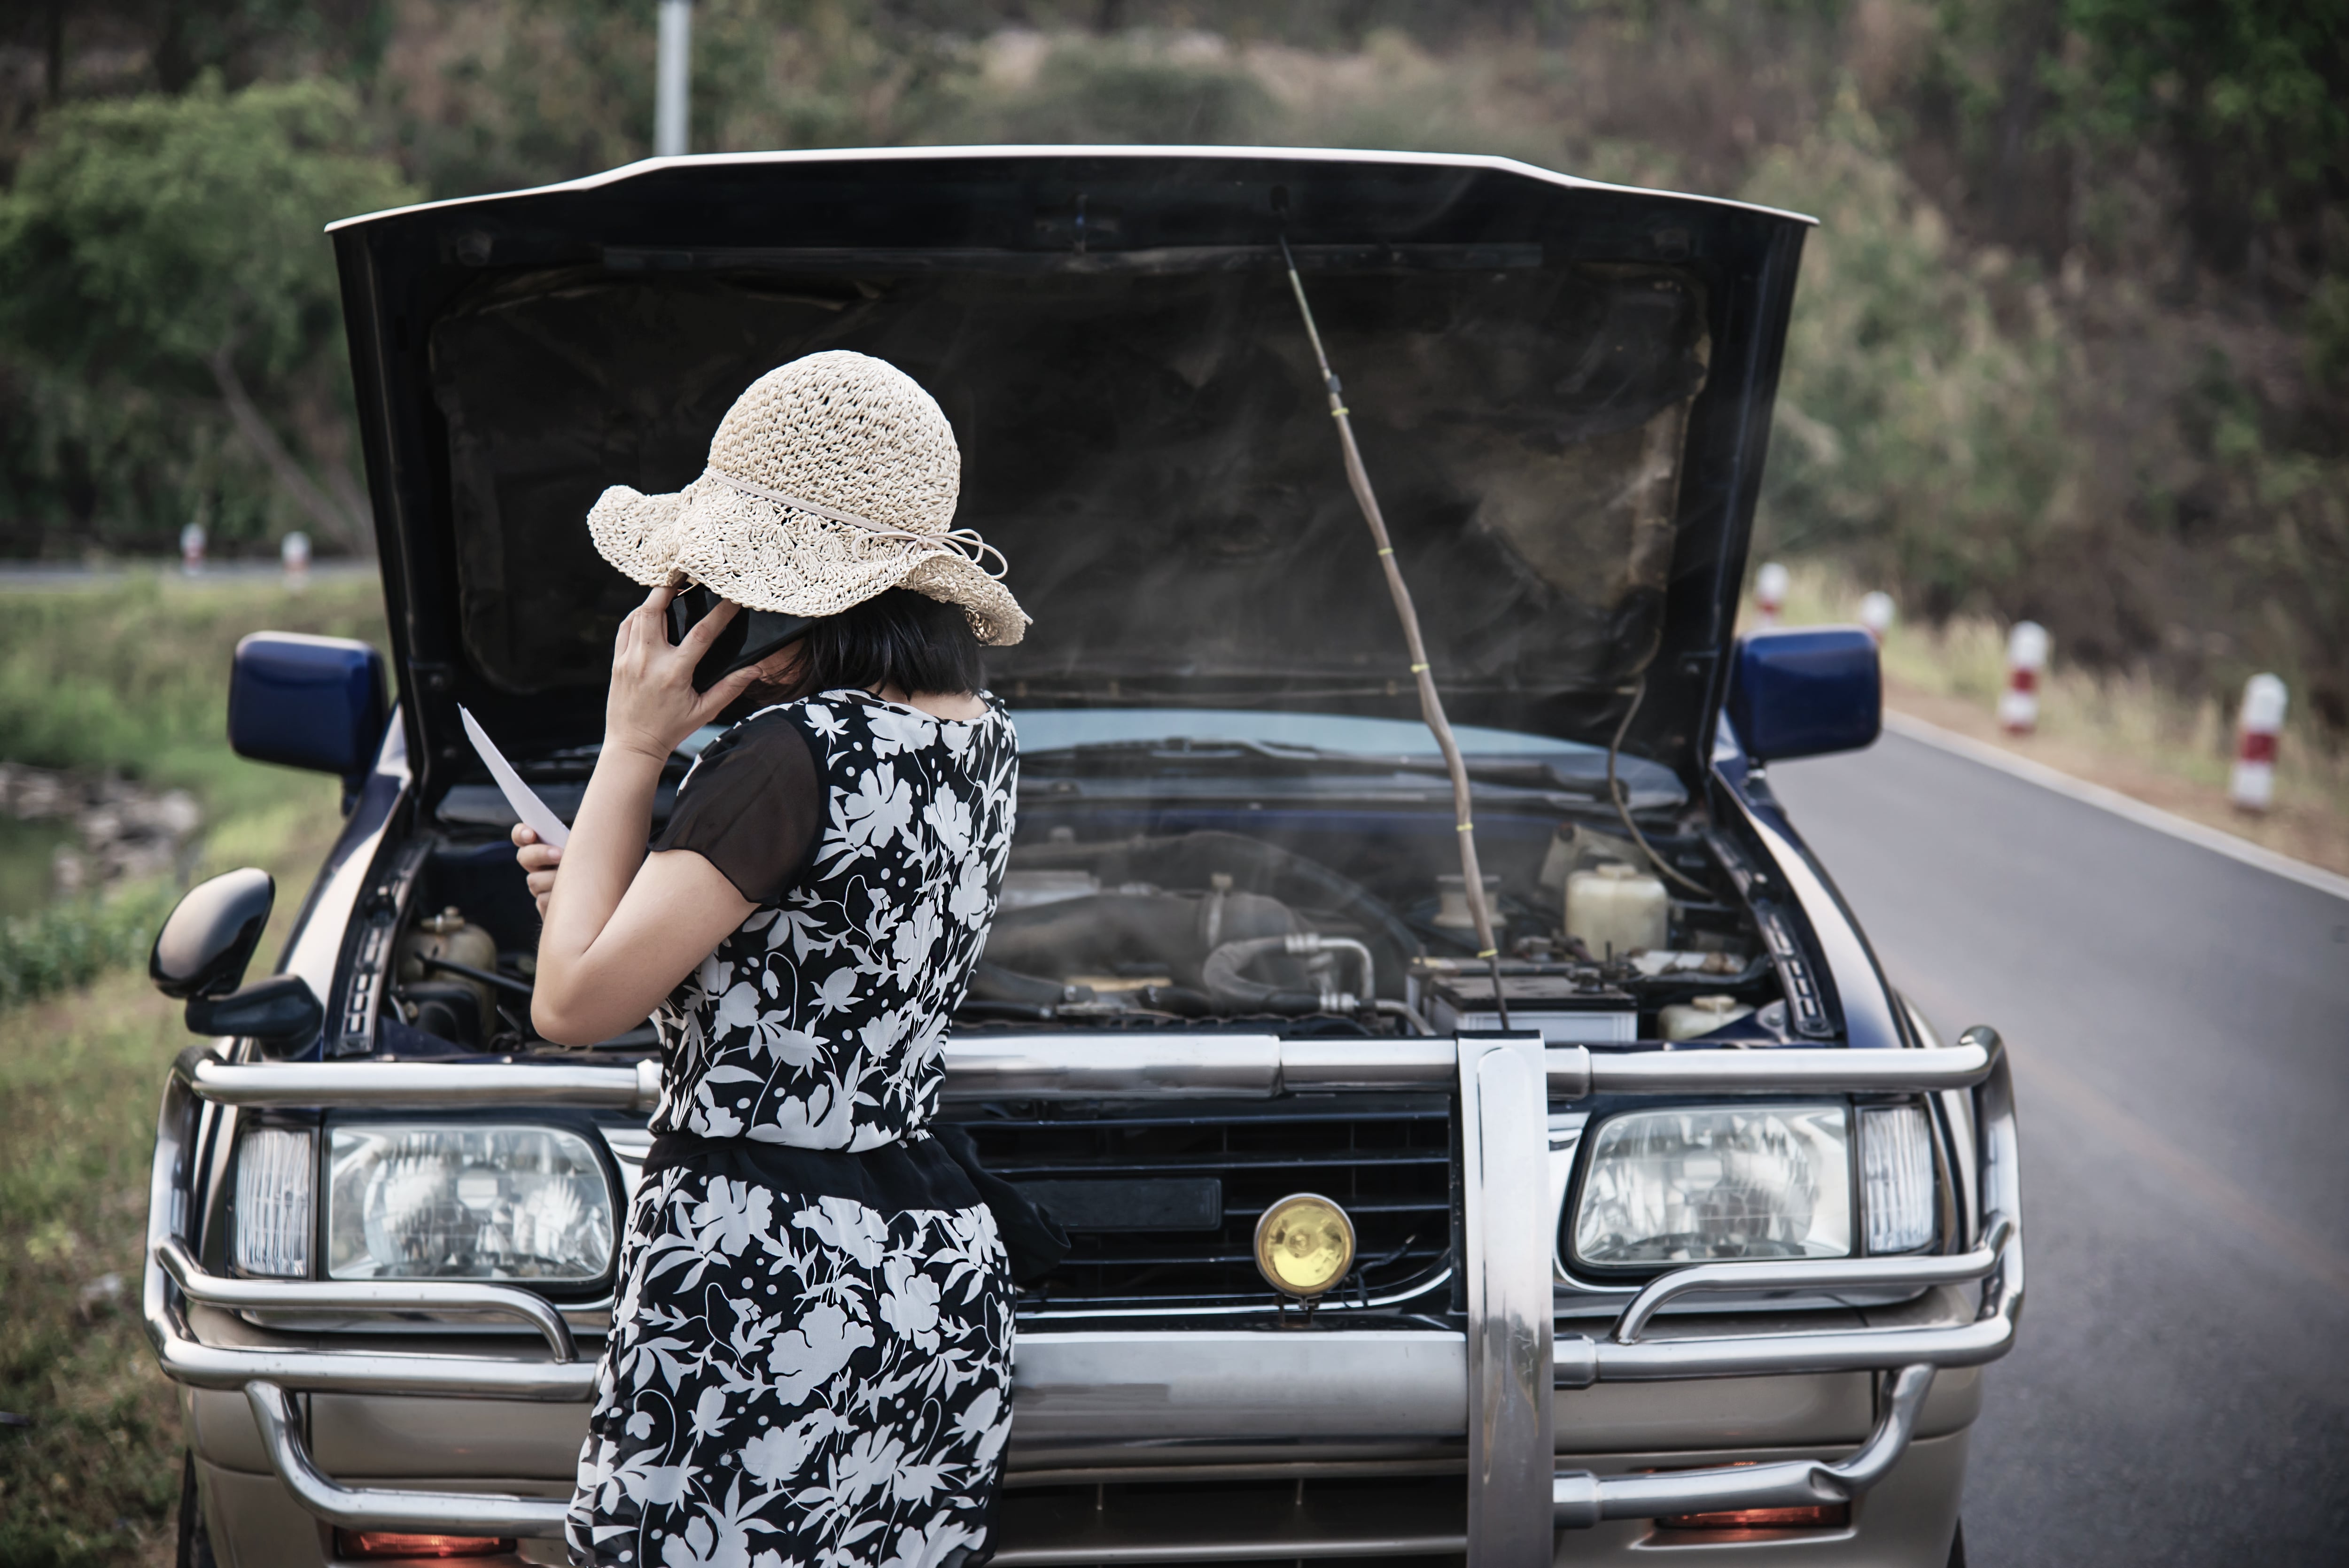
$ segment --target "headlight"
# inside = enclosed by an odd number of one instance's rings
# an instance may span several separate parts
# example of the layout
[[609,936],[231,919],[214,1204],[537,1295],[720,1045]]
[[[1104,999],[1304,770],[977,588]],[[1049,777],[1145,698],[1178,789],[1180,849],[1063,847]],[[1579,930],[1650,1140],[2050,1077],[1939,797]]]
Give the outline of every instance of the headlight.
[[1860,1112],[1860,1161],[1868,1249],[1874,1253],[1915,1251],[1933,1239],[1936,1230],[1934,1172],[1930,1130],[1923,1108],[1913,1104],[1863,1109]]
[[238,1143],[234,1204],[235,1217],[232,1259],[236,1268],[245,1274],[294,1278],[307,1277],[310,1269],[313,1204],[313,1133],[307,1129],[263,1128],[247,1130]]
[[329,1148],[328,1275],[335,1278],[524,1279],[553,1282],[594,1280],[605,1274],[612,1258],[614,1207],[605,1171],[587,1139],[569,1130],[531,1126],[488,1127],[367,1124],[334,1127]]
[[1628,1112],[1603,1122],[1592,1141],[1572,1230],[1572,1256],[1588,1264],[1619,1267],[1704,1260],[1844,1256],[1851,1252],[1851,1185],[1847,1151],[1847,1111],[1840,1105],[1679,1108]]

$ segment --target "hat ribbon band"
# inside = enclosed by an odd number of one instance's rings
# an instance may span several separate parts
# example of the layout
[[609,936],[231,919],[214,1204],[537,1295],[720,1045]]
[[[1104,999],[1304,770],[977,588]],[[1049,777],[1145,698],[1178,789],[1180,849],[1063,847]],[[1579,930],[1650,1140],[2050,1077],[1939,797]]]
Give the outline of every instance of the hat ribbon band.
[[[934,533],[901,529],[758,485],[709,467],[704,476],[736,490],[799,511],[809,513],[882,538],[905,541],[932,547],[924,554],[957,556],[999,582],[1008,573],[1008,562],[1000,551],[985,541],[976,529],[965,528]],[[998,565],[988,568],[984,557],[992,554]]]

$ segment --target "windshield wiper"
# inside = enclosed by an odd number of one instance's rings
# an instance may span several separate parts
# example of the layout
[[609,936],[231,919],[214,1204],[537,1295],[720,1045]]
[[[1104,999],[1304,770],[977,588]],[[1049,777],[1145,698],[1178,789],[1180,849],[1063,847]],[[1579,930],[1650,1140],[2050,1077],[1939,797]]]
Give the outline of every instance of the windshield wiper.
[[[1040,763],[1047,771],[1055,759],[1112,761],[1145,758],[1257,766],[1272,765],[1286,769],[1318,768],[1364,775],[1402,772],[1444,775],[1449,770],[1443,758],[1410,754],[1377,755],[1249,738],[1164,738],[1080,742],[1022,754],[1022,767]],[[1469,777],[1475,781],[1534,789],[1556,789],[1603,799],[1606,790],[1602,758],[1595,753],[1587,758],[1591,772],[1561,769],[1557,758],[1472,756],[1464,758]]]

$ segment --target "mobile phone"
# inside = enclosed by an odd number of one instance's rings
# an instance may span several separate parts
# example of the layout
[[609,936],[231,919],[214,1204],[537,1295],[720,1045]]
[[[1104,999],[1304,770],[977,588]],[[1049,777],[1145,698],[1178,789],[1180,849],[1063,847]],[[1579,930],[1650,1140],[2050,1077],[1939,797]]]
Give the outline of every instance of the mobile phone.
[[[744,608],[722,628],[696,667],[692,680],[697,692],[706,692],[730,674],[761,662],[806,634],[816,619]],[[679,590],[667,607],[667,631],[672,645],[681,643],[688,631],[724,602],[719,595],[703,585],[692,584]]]

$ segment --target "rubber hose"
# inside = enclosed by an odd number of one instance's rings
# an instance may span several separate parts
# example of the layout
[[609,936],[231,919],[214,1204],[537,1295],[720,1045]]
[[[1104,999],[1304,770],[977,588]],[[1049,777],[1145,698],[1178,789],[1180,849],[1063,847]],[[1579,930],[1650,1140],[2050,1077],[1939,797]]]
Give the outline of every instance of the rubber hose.
[[1283,935],[1254,938],[1223,944],[1209,956],[1202,969],[1206,987],[1217,999],[1271,1012],[1294,1013],[1348,1010],[1356,999],[1342,993],[1305,992],[1249,979],[1241,972],[1259,956],[1289,951],[1290,937]]

